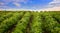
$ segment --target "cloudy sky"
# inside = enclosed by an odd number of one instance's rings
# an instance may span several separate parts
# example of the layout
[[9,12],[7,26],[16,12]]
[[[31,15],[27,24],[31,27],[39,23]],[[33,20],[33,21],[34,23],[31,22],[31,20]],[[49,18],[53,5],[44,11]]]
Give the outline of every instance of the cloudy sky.
[[60,10],[60,0],[0,0],[0,9],[17,9],[30,10]]

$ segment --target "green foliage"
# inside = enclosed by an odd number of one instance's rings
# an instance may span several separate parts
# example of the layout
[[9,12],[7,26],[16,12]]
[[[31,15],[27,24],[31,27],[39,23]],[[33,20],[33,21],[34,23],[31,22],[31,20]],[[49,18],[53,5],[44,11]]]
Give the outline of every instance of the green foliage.
[[11,13],[6,14],[8,15],[4,15],[0,17],[0,23],[4,20],[11,17],[13,14]]
[[30,13],[28,11],[18,23],[15,29],[12,33],[27,33],[25,32],[26,28],[26,27],[29,21],[30,15]]
[[39,13],[34,13],[33,15],[33,19],[31,25],[31,33],[42,33],[42,26],[41,28],[42,23],[41,16],[40,17]]
[[[57,33],[60,32],[59,30],[60,30],[60,27],[58,27],[59,24],[58,22],[54,20],[54,18],[51,15],[48,14],[48,15],[45,14],[45,23],[44,23],[44,27],[46,29],[46,31],[48,31],[49,33]],[[58,28],[56,28],[57,26]],[[59,28],[59,30],[57,30]],[[55,28],[56,28],[56,29]]]
[[[0,11],[0,33],[9,33],[9,31],[12,33],[27,33],[27,29],[29,33],[60,33],[60,12],[56,11],[58,12],[35,12],[31,11],[33,12],[29,11],[11,11],[13,12],[9,11],[10,12],[7,11],[3,12],[5,11]],[[15,25],[16,26],[12,28],[13,27],[11,26]],[[11,31],[10,29],[11,27],[12,29]]]
[[12,17],[3,21],[0,26],[0,33],[3,33],[7,31],[11,26],[17,22],[18,22],[19,18],[23,15],[23,12],[21,16],[20,14],[22,13],[15,13]]

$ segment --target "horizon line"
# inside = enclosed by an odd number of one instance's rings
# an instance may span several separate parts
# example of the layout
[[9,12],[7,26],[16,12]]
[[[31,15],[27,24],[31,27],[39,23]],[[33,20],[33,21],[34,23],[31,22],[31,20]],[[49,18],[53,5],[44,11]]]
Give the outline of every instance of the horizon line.
[[43,9],[38,10],[26,9],[0,9],[0,11],[60,11],[60,10],[52,10],[50,9],[51,10],[45,9],[47,10]]

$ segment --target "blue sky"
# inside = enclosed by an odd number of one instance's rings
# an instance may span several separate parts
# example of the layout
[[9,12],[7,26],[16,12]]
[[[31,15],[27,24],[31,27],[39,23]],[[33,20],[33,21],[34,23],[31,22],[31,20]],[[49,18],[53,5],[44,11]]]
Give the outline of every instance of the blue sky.
[[35,10],[44,9],[51,8],[54,7],[52,8],[59,6],[60,8],[60,0],[0,0],[0,9],[26,9]]

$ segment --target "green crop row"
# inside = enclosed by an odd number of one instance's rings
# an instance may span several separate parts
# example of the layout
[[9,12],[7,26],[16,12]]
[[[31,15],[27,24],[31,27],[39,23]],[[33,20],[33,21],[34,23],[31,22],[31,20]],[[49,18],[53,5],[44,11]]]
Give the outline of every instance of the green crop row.
[[44,24],[45,32],[52,33],[60,33],[60,27],[58,22],[54,20],[54,18],[50,15],[48,14],[47,16],[46,13],[44,17],[46,18],[44,19],[45,23]]
[[5,33],[13,24],[17,23],[20,18],[21,16],[22,18],[23,12],[20,13],[15,13],[12,17],[8,19],[3,21],[0,26],[0,33]]
[[18,25],[17,23],[15,30],[11,33],[27,33],[25,32],[26,28],[26,27],[29,21],[30,15],[29,11],[28,13],[27,11],[26,13],[18,23]]
[[31,26],[30,33],[42,33],[43,32],[42,29],[42,24],[41,15],[38,13],[34,13],[33,16],[32,23],[31,21]]

